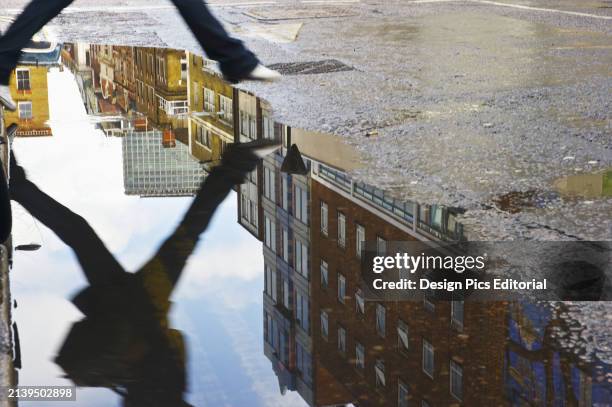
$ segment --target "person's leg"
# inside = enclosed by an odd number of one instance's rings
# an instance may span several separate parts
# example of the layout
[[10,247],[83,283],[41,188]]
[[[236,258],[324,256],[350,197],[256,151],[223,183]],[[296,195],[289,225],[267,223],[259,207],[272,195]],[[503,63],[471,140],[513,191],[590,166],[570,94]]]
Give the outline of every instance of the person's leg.
[[230,36],[202,0],[172,0],[183,18],[210,59],[218,61],[222,72],[227,79],[237,81],[248,78],[249,74],[258,66],[259,61],[255,55],[245,47],[241,41]]
[[48,22],[60,13],[62,9],[68,6],[74,0],[32,0],[29,4],[7,30],[0,38],[0,85],[8,85],[11,73],[16,67],[21,54],[21,50],[25,47],[34,35]]
[[8,181],[2,164],[3,160],[0,158],[0,245],[10,237],[12,226],[12,217],[10,199],[8,187]]
[[22,167],[17,164],[14,154],[11,154],[9,190],[10,198],[20,204],[33,216],[54,232],[63,242],[72,248],[79,262],[88,281],[93,285],[105,285],[120,280],[125,271],[85,219],[70,210],[43,192],[34,184],[28,180]]

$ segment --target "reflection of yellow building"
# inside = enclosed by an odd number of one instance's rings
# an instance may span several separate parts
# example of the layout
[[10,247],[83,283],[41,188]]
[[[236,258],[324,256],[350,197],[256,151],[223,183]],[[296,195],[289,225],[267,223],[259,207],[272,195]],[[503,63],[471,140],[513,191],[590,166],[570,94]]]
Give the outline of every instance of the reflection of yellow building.
[[555,187],[563,194],[568,195],[579,196],[587,198],[594,198],[606,196],[612,196],[612,170],[606,170],[608,171],[596,174],[582,174],[566,177],[555,181]]
[[217,75],[207,70],[206,63],[203,58],[189,53],[188,57],[190,118],[189,119],[189,142],[191,154],[199,160],[214,163],[218,160],[228,144],[232,143],[236,140],[235,131],[236,105],[235,101],[237,92]]
[[47,123],[50,116],[49,112],[48,83],[47,79],[48,67],[44,66],[24,65],[19,65],[11,77],[10,84],[11,93],[14,99],[18,103],[18,108],[16,112],[5,111],[5,121],[7,125],[14,123],[19,124],[18,136],[51,136],[52,132]]
[[136,85],[136,103],[138,111],[145,114],[153,124],[165,130],[170,129],[175,131],[185,127],[184,116],[188,112],[187,94],[187,63],[185,59],[185,52],[180,50],[159,48],[138,47],[134,49],[134,69]]

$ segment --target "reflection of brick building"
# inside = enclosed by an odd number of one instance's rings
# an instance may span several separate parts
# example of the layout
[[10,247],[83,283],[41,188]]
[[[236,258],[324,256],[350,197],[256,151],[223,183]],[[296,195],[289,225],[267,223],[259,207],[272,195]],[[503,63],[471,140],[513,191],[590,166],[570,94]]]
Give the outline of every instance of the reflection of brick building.
[[[340,379],[351,395],[350,401],[365,406],[421,405],[422,400],[432,406],[456,404],[497,406],[503,405],[501,392],[502,358],[505,335],[505,305],[501,303],[483,307],[473,303],[466,304],[443,302],[432,303],[410,302],[366,302],[361,295],[359,241],[375,242],[383,251],[388,241],[403,241],[414,240],[413,231],[358,204],[333,188],[312,180],[313,225],[327,225],[313,230],[312,251],[313,273],[313,302],[315,359]],[[451,371],[453,371],[455,387],[451,393]],[[424,366],[424,353],[433,364]],[[328,220],[321,221],[321,212]],[[397,404],[400,399],[409,404]]]
[[113,46],[114,79],[115,83],[115,94],[116,102],[124,112],[129,112],[135,109],[136,91],[136,83],[134,61],[134,48],[126,46]]
[[145,114],[155,127],[177,131],[186,127],[185,116],[188,112],[187,89],[187,64],[185,51],[172,49],[144,47],[135,47],[134,54],[136,107],[139,112]]

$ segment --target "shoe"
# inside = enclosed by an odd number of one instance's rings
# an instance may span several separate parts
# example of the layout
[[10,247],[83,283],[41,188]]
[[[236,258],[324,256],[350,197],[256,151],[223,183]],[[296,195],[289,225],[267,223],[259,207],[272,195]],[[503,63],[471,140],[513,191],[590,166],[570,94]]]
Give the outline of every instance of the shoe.
[[15,111],[17,110],[17,106],[11,95],[10,90],[8,85],[0,85],[0,103],[5,106],[5,108],[11,111]]
[[253,70],[244,77],[240,79],[238,79],[226,76],[225,79],[231,83],[235,84],[241,81],[246,81],[251,80],[251,81],[274,82],[278,81],[283,77],[279,72],[266,67],[262,64],[258,64]]

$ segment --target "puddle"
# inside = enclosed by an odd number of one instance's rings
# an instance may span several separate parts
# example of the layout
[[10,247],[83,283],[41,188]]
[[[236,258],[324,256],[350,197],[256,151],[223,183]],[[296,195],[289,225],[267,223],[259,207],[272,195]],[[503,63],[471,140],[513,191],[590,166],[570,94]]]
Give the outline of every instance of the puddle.
[[609,169],[596,174],[583,174],[565,177],[554,181],[555,189],[565,196],[588,198],[593,198],[612,197],[612,169]]
[[[196,406],[406,405],[606,405],[612,399],[610,339],[601,340],[586,354],[566,344],[571,328],[564,321],[564,309],[529,303],[366,302],[361,313],[358,292],[360,262],[356,253],[358,232],[382,245],[395,240],[463,240],[465,235],[457,214],[463,210],[394,199],[386,190],[351,179],[350,172],[365,165],[356,151],[333,136],[292,128],[274,121],[271,106],[256,96],[225,84],[202,57],[179,50],[74,44],[65,44],[62,56],[64,69],[46,72],[27,65],[35,90],[15,97],[31,106],[32,120],[15,119],[28,131],[15,140],[15,151],[31,179],[52,198],[40,194],[28,204],[39,220],[36,227],[16,225],[15,244],[40,244],[38,252],[16,252],[11,276],[13,293],[20,306],[13,311],[21,339],[20,385],[79,385],[76,402],[36,404],[60,406],[179,406],[184,401]],[[263,139],[278,140],[282,147],[265,158],[233,192],[219,171],[222,154],[234,143]],[[193,199],[201,180],[215,180],[227,190],[211,189]],[[532,201],[537,193],[507,197],[508,202]],[[85,218],[102,240],[94,238],[80,220]],[[218,208],[215,217],[207,224],[210,208]],[[200,243],[195,237],[206,228]]]

